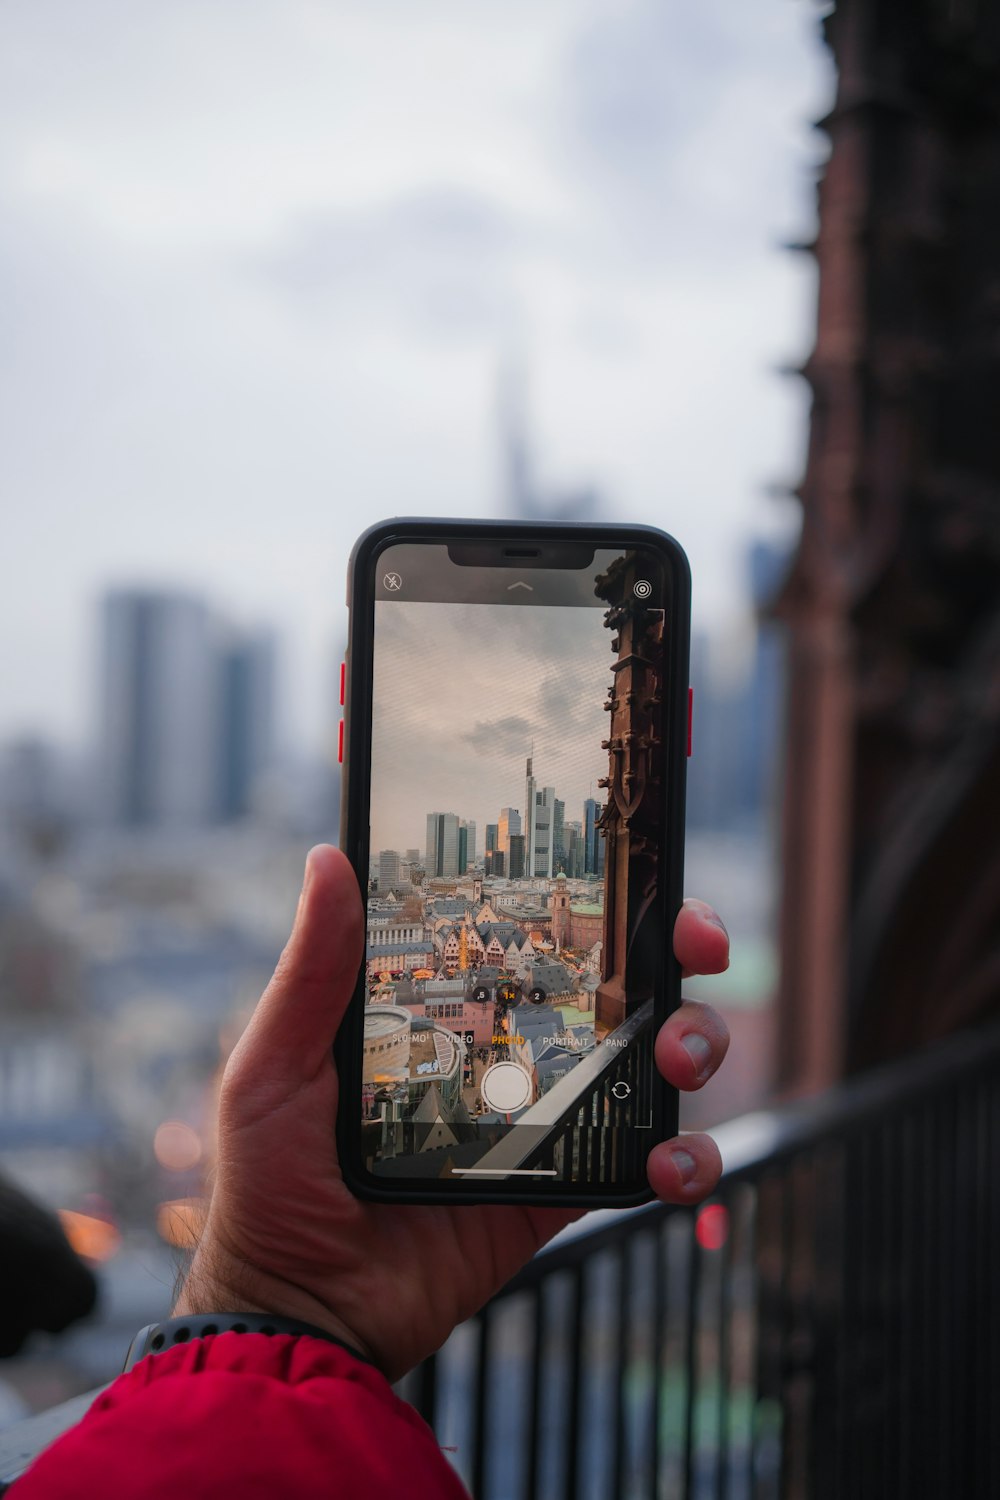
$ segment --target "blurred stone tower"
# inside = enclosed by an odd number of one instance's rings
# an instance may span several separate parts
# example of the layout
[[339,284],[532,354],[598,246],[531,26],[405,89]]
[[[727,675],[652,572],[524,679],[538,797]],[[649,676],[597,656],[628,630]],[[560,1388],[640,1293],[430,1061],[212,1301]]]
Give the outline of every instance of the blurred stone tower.
[[835,106],[822,123],[832,151],[819,192],[819,269],[817,344],[803,372],[814,393],[808,461],[800,490],[804,525],[798,553],[774,610],[789,626],[789,690],[784,825],[780,1084],[805,1089],[919,1045],[999,1008],[1000,976],[1000,7],[991,0],[840,0],[824,27],[840,73]]

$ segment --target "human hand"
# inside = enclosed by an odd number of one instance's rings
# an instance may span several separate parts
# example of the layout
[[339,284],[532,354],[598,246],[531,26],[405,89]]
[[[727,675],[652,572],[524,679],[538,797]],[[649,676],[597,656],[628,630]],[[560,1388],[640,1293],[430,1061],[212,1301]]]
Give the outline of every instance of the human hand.
[[[309,1321],[368,1355],[393,1381],[435,1350],[544,1244],[585,1210],[501,1205],[397,1205],[358,1200],[345,1185],[339,1170],[335,1135],[338,1083],[330,1045],[353,994],[365,938],[365,916],[356,878],[346,858],[328,845],[311,851],[293,931],[270,983],[225,1070],[220,1097],[215,1181],[205,1227],[174,1314],[257,1311]],[[709,1006],[686,1001],[662,1026],[655,1045],[656,1064],[669,1083],[686,1090],[698,1088],[718,1069],[729,1043],[725,1023]],[[651,1188],[665,1202],[696,1203],[713,1191],[722,1169],[718,1150],[709,1136],[692,1133],[654,1146],[647,1167]],[[673,949],[686,974],[722,972],[728,965],[728,935],[715,913],[704,902],[688,901],[678,914]]]

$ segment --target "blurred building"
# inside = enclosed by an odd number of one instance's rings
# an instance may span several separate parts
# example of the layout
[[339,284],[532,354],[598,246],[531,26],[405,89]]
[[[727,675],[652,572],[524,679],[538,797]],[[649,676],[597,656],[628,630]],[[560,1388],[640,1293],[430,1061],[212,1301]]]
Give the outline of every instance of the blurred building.
[[502,370],[499,385],[499,418],[501,453],[501,476],[502,508],[509,516],[524,520],[581,522],[596,520],[601,512],[601,496],[595,488],[585,484],[557,491],[541,487],[536,474],[527,420],[527,380],[523,367],[513,360]]
[[102,608],[101,706],[98,752],[100,810],[104,820],[125,827],[170,826],[191,828],[242,817],[252,809],[255,790],[274,759],[274,646],[266,635],[235,641],[202,599],[188,594],[123,588],[106,596]]
[[838,68],[837,100],[822,123],[832,147],[820,189],[818,235],[810,246],[819,270],[817,343],[803,370],[813,396],[809,452],[801,486],[802,540],[776,608],[789,630],[789,728],[785,780],[780,1079],[786,1086],[821,1087],[842,1073],[886,1059],[996,1012],[1000,922],[1000,451],[1000,107],[1000,9],[994,4],[842,0],[824,22]]
[[694,691],[694,753],[688,765],[687,828],[696,833],[761,833],[769,824],[780,784],[785,668],[784,632],[778,624],[762,615],[790,564],[790,548],[759,541],[749,547],[745,561],[753,602],[761,617],[746,623],[751,638],[730,643],[695,632],[691,642],[691,680]]
[[267,774],[273,769],[276,757],[275,734],[275,644],[273,635],[262,633],[243,639],[236,638],[222,648],[219,663],[220,686],[218,735],[219,758],[218,814],[222,821],[239,820],[254,810]]

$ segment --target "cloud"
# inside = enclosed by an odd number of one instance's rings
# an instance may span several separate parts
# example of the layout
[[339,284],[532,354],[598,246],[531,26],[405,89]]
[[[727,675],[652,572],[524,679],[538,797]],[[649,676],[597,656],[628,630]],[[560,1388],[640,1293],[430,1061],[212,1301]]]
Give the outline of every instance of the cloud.
[[524,753],[531,740],[532,727],[527,719],[519,717],[506,717],[491,721],[478,721],[473,728],[460,736],[461,740],[476,750],[491,751],[504,755]]
[[532,241],[531,226],[522,226],[513,210],[467,185],[434,185],[396,199],[355,209],[332,209],[297,221],[285,234],[280,245],[254,262],[262,277],[312,318],[318,312],[359,327],[388,324],[409,329],[415,335],[469,338],[498,337],[523,308],[512,271],[514,261]]

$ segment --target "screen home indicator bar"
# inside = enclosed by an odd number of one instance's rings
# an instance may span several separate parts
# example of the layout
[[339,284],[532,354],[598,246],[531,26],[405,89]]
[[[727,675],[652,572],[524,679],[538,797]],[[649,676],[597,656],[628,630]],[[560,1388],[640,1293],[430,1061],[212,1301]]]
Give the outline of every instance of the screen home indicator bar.
[[554,1169],[488,1169],[466,1168],[451,1168],[453,1175],[491,1176],[506,1177],[516,1176],[545,1177],[556,1177],[559,1173]]

